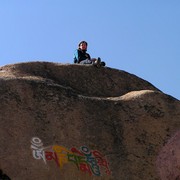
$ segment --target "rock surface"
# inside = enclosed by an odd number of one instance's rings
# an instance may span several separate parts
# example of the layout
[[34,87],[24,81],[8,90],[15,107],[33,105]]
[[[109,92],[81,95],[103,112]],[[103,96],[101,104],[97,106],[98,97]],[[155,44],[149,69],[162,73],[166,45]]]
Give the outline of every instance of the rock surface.
[[178,140],[180,128],[180,105],[179,100],[165,94],[148,82],[132,74],[122,71],[106,67],[101,69],[86,65],[57,64],[48,62],[30,62],[4,66],[0,68],[0,164],[1,176],[7,176],[11,179],[16,180],[50,180],[48,179],[79,180],[99,179],[108,180],[156,180],[160,179],[165,180],[180,180],[180,143],[176,143]]

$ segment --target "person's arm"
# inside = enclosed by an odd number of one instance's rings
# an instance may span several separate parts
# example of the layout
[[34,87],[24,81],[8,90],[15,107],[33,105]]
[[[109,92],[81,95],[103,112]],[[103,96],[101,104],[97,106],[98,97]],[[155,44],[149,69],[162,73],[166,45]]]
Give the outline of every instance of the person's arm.
[[78,63],[79,61],[79,54],[78,49],[77,49],[74,54],[74,63]]

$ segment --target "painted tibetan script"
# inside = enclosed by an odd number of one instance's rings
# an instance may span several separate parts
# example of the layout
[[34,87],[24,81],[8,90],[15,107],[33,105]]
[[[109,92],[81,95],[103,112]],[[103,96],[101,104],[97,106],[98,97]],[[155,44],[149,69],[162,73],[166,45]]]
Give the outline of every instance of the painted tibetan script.
[[33,137],[31,141],[31,146],[33,157],[38,160],[43,160],[46,165],[48,161],[53,161],[56,163],[57,167],[62,168],[65,163],[73,163],[77,168],[79,170],[85,173],[88,173],[91,177],[92,175],[97,176],[101,176],[104,174],[110,175],[111,173],[110,169],[109,168],[109,164],[107,160],[103,155],[102,153],[96,150],[91,150],[86,146],[81,146],[78,150],[75,146],[70,149],[66,149],[68,148],[62,146],[56,145],[45,147],[43,147],[43,144],[41,140],[37,137]]

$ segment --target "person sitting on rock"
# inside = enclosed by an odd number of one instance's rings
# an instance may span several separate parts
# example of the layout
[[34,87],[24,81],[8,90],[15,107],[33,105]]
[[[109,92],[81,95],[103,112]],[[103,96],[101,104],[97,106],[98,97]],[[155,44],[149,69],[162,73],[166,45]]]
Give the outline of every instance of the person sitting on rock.
[[96,58],[91,58],[89,54],[86,52],[87,50],[88,43],[85,41],[81,41],[78,46],[78,49],[75,51],[74,56],[74,63],[85,64],[91,64],[99,66],[105,66],[105,62],[101,62],[101,59],[100,58],[94,59]]

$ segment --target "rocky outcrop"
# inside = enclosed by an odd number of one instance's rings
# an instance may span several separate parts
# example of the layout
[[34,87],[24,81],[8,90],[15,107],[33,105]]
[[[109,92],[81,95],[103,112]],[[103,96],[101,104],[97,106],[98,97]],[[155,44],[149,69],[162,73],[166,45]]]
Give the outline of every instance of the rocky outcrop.
[[[106,67],[101,69],[86,65],[57,64],[48,62],[30,62],[4,66],[0,70],[0,169],[3,176],[5,175],[14,180],[21,180],[60,179],[67,180],[78,179],[83,180],[87,179],[140,180],[144,179],[149,180],[161,179],[164,180],[174,180],[180,177],[180,162],[179,158],[180,150],[170,142],[177,142],[177,135],[180,129],[180,105],[179,100],[165,94],[148,82],[132,74],[122,71]],[[172,163],[176,160],[176,166]]]

